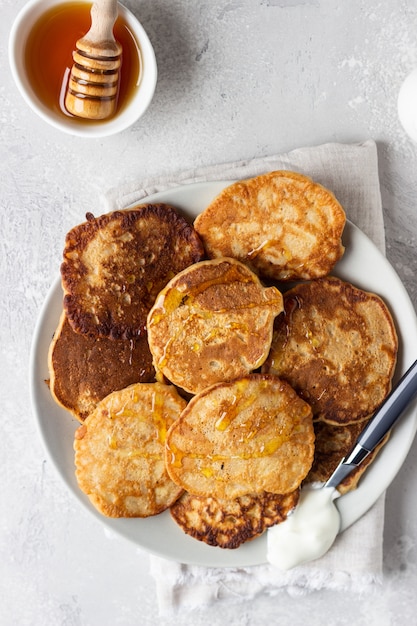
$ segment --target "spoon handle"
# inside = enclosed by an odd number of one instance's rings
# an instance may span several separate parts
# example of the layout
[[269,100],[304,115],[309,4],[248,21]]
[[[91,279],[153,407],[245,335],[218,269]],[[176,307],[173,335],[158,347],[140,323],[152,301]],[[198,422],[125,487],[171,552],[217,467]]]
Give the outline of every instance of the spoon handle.
[[411,366],[392,390],[378,410],[359,436],[350,454],[344,458],[325,484],[325,487],[335,487],[369,455],[378,445],[417,394],[417,359]]

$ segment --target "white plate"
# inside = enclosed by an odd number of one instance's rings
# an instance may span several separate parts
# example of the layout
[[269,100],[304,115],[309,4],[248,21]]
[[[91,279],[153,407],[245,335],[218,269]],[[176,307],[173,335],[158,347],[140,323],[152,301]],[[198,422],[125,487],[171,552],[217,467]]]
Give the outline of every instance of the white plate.
[[[171,519],[169,512],[145,519],[110,519],[99,514],[77,486],[74,474],[73,447],[73,435],[78,423],[54,402],[45,383],[48,377],[47,360],[48,348],[62,309],[62,294],[59,278],[49,292],[40,314],[33,341],[30,364],[32,401],[39,428],[47,450],[60,475],[72,492],[102,524],[112,531],[132,541],[137,545],[153,553],[184,563],[211,566],[246,566],[264,563],[266,559],[266,535],[260,537],[233,550],[225,550],[206,545],[186,535]],[[400,348],[395,380],[401,376],[416,358],[415,347],[417,343],[417,320],[413,306],[399,278],[389,263],[370,240],[356,227],[348,222],[344,232],[345,255],[335,268],[334,274],[364,289],[374,291],[383,297],[392,311],[396,324],[400,342]],[[417,427],[417,410],[414,406],[408,409],[394,429],[390,440],[364,475],[357,490],[347,494],[338,500],[343,530],[353,523],[368,510],[388,486],[398,472],[411,446]],[[172,203],[192,219],[203,210],[228,182],[201,183],[183,186],[149,197],[145,200]]]

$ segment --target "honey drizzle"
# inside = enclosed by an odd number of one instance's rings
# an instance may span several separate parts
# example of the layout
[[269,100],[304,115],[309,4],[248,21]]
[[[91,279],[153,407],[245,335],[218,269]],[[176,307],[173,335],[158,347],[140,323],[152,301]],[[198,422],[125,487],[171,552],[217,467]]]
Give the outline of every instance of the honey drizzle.
[[[190,309],[194,308],[193,312],[188,315],[188,319],[183,321],[175,334],[170,336],[163,348],[162,353],[157,359],[156,366],[161,369],[165,367],[169,359],[170,349],[185,333],[186,325],[192,317],[197,318],[212,318],[214,314],[220,314],[225,312],[229,309],[214,309],[208,313],[199,307],[194,306],[196,297],[211,287],[225,283],[254,283],[253,277],[245,275],[239,271],[238,267],[232,265],[220,276],[204,281],[199,284],[183,290],[173,287],[165,293],[160,294],[148,319],[149,327],[157,325],[181,306],[186,306]],[[234,312],[243,311],[256,308],[269,307],[277,304],[282,305],[282,295],[277,289],[277,297],[273,300],[266,299],[262,302],[247,303],[233,309]],[[229,322],[224,326],[237,332],[241,330],[244,335],[247,331],[247,325],[239,322]],[[215,328],[202,338],[204,342],[208,343],[219,336],[222,331]],[[199,351],[200,347],[196,342],[191,350],[195,352]]]
[[215,428],[220,431],[225,431],[232,423],[239,413],[250,407],[256,399],[256,396],[250,396],[242,402],[241,401],[249,384],[247,380],[236,381],[237,393],[232,398],[232,400],[227,409],[223,411],[221,415],[215,423]]
[[[272,437],[266,444],[263,444],[259,450],[245,453],[231,455],[221,454],[207,454],[195,452],[182,451],[174,444],[169,444],[167,448],[168,451],[171,455],[171,465],[176,468],[182,468],[184,459],[201,460],[209,461],[213,463],[218,462],[225,462],[233,460],[253,460],[273,455],[287,438],[283,435]],[[207,468],[201,468],[204,474],[203,470],[207,470]]]
[[[201,452],[182,451],[173,443],[167,444],[167,450],[171,455],[171,463],[173,467],[178,469],[183,466],[184,459],[199,460],[212,463],[218,462],[222,463],[234,460],[250,460],[264,458],[275,453],[282,444],[288,440],[289,432],[285,429],[268,440],[261,443],[258,449],[237,454],[209,454]],[[249,379],[244,379],[234,383],[238,390],[213,426],[215,429],[222,432],[229,428],[238,415],[252,406],[258,397],[255,393],[245,397],[246,392],[249,386]],[[255,423],[251,430],[247,430],[240,442],[244,446],[248,444],[271,419],[267,413],[262,420],[261,408]],[[205,477],[210,478],[214,473],[214,468],[205,465],[199,469]],[[239,427],[245,428],[248,424],[240,424],[235,427],[238,432]]]
[[164,405],[163,396],[157,392],[154,392],[152,399],[152,409],[153,419],[155,423],[157,430],[157,439],[163,444],[165,443],[167,431],[167,425],[163,410]]
[[[152,393],[151,402],[151,410],[153,419],[155,426],[155,438],[162,446],[165,444],[167,432],[167,421],[164,412],[164,396],[156,390]],[[111,450],[117,451],[117,456],[131,458],[137,457],[150,460],[162,461],[163,455],[163,448],[158,452],[146,452],[141,449],[132,450],[119,447],[115,429],[112,434],[108,436],[108,445]],[[126,406],[122,406],[117,412],[110,411],[109,417],[112,419],[119,417],[138,417],[138,411],[133,409],[127,410]],[[130,399],[136,403],[139,399],[134,392]]]
[[[226,283],[254,283],[253,277],[243,275],[235,265],[231,265],[223,275],[215,278],[206,280],[196,285],[189,288],[185,287],[183,291],[175,287],[171,289],[166,293],[160,296],[155,304],[154,311],[150,319],[150,325],[158,324],[164,316],[173,313],[178,307],[183,305],[192,306],[196,297],[210,288],[214,286]],[[277,291],[277,296],[276,300],[267,300],[255,303],[242,305],[233,309],[235,311],[258,307],[269,306],[277,303],[281,304],[281,294]],[[213,313],[222,313],[229,309],[213,309]],[[161,314],[156,312],[161,309]]]

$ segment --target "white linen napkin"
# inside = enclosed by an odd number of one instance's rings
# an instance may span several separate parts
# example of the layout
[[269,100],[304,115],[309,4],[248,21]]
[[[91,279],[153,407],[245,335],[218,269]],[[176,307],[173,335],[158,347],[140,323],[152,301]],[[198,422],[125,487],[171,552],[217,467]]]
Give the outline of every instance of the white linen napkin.
[[[161,614],[208,606],[215,602],[247,601],[261,595],[273,596],[283,591],[296,595],[324,589],[363,591],[382,581],[382,553],[385,498],[384,494],[361,519],[338,536],[333,546],[325,556],[309,564],[295,568],[288,572],[282,572],[270,564],[241,568],[211,568],[180,564],[151,555],[151,573],[155,580]],[[368,140],[362,143],[345,145],[330,143],[315,147],[301,148],[284,154],[195,169],[178,174],[146,181],[137,180],[108,192],[105,197],[108,210],[119,209],[144,200],[148,195],[183,184],[214,180],[231,180],[240,179],[279,169],[294,170],[308,175],[331,190],[345,209],[348,218],[355,224],[385,253],[385,241],[382,208],[378,174],[377,149],[374,141]]]

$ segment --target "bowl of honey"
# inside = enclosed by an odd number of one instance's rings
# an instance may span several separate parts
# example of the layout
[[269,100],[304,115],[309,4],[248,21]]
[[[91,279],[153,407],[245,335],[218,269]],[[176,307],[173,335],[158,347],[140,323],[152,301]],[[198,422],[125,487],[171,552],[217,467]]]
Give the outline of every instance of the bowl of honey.
[[137,18],[124,5],[118,4],[118,16],[114,26],[114,37],[122,46],[122,60],[116,110],[112,117],[102,120],[83,119],[68,112],[65,106],[65,98],[76,41],[90,29],[92,3],[85,0],[29,0],[18,15],[11,29],[9,40],[9,58],[11,70],[18,89],[27,103],[45,122],[66,133],[82,137],[103,137],[116,134],[130,127],[144,114],[152,100],[157,82],[157,68],[154,50],[147,34]]

